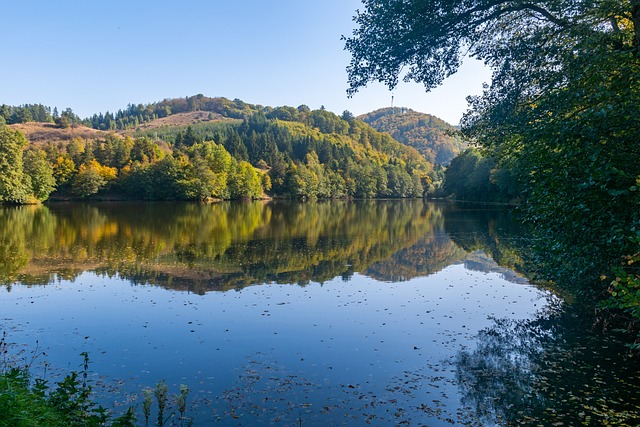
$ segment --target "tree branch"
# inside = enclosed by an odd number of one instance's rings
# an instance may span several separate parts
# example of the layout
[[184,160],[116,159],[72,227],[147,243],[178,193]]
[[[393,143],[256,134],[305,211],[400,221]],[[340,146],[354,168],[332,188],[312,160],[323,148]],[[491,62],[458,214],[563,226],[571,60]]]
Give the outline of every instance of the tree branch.
[[503,0],[495,0],[484,5],[473,8],[458,16],[458,20],[461,21],[477,13],[484,12],[489,12],[493,9],[498,8],[487,15],[474,22],[473,25],[480,25],[491,20],[499,17],[504,14],[521,11],[528,10],[535,12],[544,17],[548,21],[553,23],[560,27],[564,28],[569,25],[568,21],[557,17],[547,10],[540,6],[533,3],[509,4],[513,1]]
[[564,27],[568,26],[569,22],[563,19],[557,18],[547,10],[541,7],[531,3],[526,3],[521,6],[523,10],[529,9],[545,17],[548,21],[553,23],[560,27]]

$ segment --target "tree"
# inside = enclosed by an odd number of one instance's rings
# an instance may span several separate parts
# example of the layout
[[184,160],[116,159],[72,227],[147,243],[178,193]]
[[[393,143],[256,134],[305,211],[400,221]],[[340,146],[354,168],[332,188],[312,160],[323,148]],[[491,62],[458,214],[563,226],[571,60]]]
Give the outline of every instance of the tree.
[[71,121],[68,117],[64,116],[54,117],[54,121],[57,126],[57,127],[65,129],[71,127]]
[[[631,0],[592,2],[581,0],[551,0],[543,3],[518,0],[455,0],[444,3],[438,0],[362,0],[366,8],[353,19],[361,26],[355,29],[351,38],[346,38],[346,49],[352,53],[352,59],[348,68],[350,88],[348,93],[353,94],[370,81],[377,80],[385,83],[391,88],[396,87],[402,68],[409,68],[403,79],[421,82],[429,89],[436,87],[447,77],[456,71],[467,54],[483,60],[496,69],[494,84],[502,77],[526,74],[520,67],[523,60],[534,60],[533,65],[563,65],[557,62],[573,48],[580,48],[583,52],[591,46],[596,47],[595,41],[603,42],[602,46],[610,50],[637,52],[640,36],[637,30],[640,20],[637,1]],[[556,73],[561,70],[555,67],[546,67],[546,73]],[[530,69],[531,74],[542,71]]]
[[81,122],[80,118],[75,114],[71,108],[66,108],[61,114],[61,119],[63,119],[61,123],[66,124],[68,123],[68,126],[60,126],[56,120],[56,123],[61,127],[70,127],[74,128],[77,124]]
[[66,185],[70,180],[76,171],[76,166],[74,162],[70,156],[66,155],[57,156],[53,165],[53,173],[58,187]]
[[248,162],[244,161],[236,162],[234,161],[228,183],[231,198],[258,198],[263,194],[260,177],[253,167]]
[[[185,146],[189,147],[193,145],[202,141],[202,139],[197,136],[194,130],[191,126],[188,126],[183,138],[182,142]],[[178,146],[178,144],[175,145]]]
[[[457,70],[466,54],[481,59],[493,69],[493,80],[482,96],[471,99],[471,109],[463,119],[463,131],[468,138],[476,141],[517,179],[522,186],[527,218],[540,236],[542,263],[552,267],[547,276],[565,283],[581,283],[583,291],[597,282],[599,274],[609,274],[609,268],[626,256],[639,252],[640,214],[640,147],[640,86],[640,3],[636,0],[608,0],[597,2],[582,0],[551,0],[543,2],[516,0],[457,0],[446,2],[435,0],[364,0],[365,9],[354,18],[358,26],[345,44],[353,56],[348,69],[351,96],[370,81],[380,81],[393,88],[400,78],[422,82],[427,89],[433,88]],[[602,286],[594,286],[594,292],[602,292]]]
[[32,193],[38,200],[42,201],[46,200],[56,187],[56,181],[54,175],[54,171],[52,166],[47,159],[46,153],[42,150],[38,149],[32,149],[25,152],[24,157],[24,171],[30,178],[31,187]]
[[24,203],[28,201],[30,191],[23,169],[23,150],[27,143],[25,136],[19,131],[15,131],[6,126],[0,126],[0,202],[19,203]]
[[72,184],[72,189],[73,193],[81,197],[86,197],[97,193],[104,188],[105,188],[108,183],[116,178],[116,170],[117,169],[102,165],[95,160],[92,160],[86,164],[83,164],[78,168],[78,172]]
[[143,137],[139,138],[136,138],[130,151],[130,159],[134,161],[143,162],[149,162],[154,163],[160,160],[164,157],[164,153],[160,149],[156,143],[147,137]]

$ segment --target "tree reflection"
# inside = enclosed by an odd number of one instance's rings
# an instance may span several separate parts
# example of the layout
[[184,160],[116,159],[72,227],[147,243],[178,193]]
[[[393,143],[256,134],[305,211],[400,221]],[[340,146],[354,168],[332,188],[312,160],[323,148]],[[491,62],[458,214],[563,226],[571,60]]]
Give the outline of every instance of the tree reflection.
[[26,267],[34,253],[50,245],[53,239],[53,217],[47,208],[40,206],[18,206],[0,209],[0,283],[8,286],[16,280],[18,273]]
[[468,252],[481,250],[495,260],[500,266],[509,268],[515,271],[522,272],[526,270],[524,260],[528,258],[531,242],[527,232],[521,224],[514,220],[511,210],[496,208],[487,208],[481,205],[460,203],[450,205],[445,216],[445,227],[449,236],[457,246]]
[[554,299],[546,311],[533,320],[512,321],[496,319],[494,326],[479,332],[477,349],[460,351],[456,359],[457,381],[463,396],[462,402],[482,425],[637,425],[640,421],[640,409],[637,388],[640,383],[637,372],[637,357],[626,350],[624,346],[613,338],[598,336],[584,320],[590,318],[577,307],[565,305]]
[[[204,204],[165,203],[53,204],[47,207],[0,208],[0,278],[4,283],[45,284],[61,278],[72,280],[85,271],[126,278],[137,284],[150,284],[202,293],[211,290],[225,290],[263,283],[295,283],[303,285],[312,281],[323,282],[338,277],[348,280],[357,272],[386,281],[400,281],[431,274],[466,257],[468,251],[481,249],[512,266],[519,266],[516,249],[510,246],[508,220],[495,212],[464,212],[455,205],[430,203],[422,200],[389,201],[334,201],[299,203],[287,201]],[[493,268],[480,263],[478,268]]]

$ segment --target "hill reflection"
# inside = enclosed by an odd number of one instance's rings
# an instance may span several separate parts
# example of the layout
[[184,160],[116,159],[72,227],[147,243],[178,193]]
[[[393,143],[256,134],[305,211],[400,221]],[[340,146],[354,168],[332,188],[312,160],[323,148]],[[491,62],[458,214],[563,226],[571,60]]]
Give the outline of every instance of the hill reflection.
[[199,293],[243,287],[263,283],[295,283],[303,285],[312,281],[323,282],[338,277],[348,280],[356,272],[385,281],[401,281],[432,274],[449,265],[466,259],[477,269],[491,271],[496,268],[488,258],[477,254],[467,259],[469,252],[484,251],[505,267],[517,268],[521,265],[512,223],[502,211],[468,211],[452,204],[439,204],[418,200],[401,201],[253,202],[212,204],[154,203],[55,204],[48,206],[0,207],[0,282],[8,286],[18,282],[29,285],[47,285],[59,278],[72,280],[85,271],[126,278],[135,284],[149,284]]

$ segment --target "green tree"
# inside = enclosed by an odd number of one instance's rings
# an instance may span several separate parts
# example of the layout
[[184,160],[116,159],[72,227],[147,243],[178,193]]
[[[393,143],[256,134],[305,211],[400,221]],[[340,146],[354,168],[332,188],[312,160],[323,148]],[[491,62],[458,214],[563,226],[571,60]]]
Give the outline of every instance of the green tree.
[[56,182],[53,167],[47,159],[47,155],[43,150],[37,149],[30,149],[24,153],[24,171],[30,178],[31,187],[32,193],[38,200],[42,201],[46,200],[56,187]]
[[34,121],[33,116],[30,110],[26,108],[22,107],[17,107],[19,108],[16,108],[14,113],[11,118],[11,123],[25,123],[29,122]]
[[250,164],[245,161],[237,162],[233,169],[229,179],[229,187],[231,198],[258,198],[263,194],[260,176]]
[[130,151],[130,159],[134,161],[143,162],[149,162],[154,163],[160,160],[164,157],[164,153],[160,149],[154,141],[147,137],[143,137],[139,138],[136,138]]
[[26,177],[23,170],[23,150],[27,143],[25,136],[19,131],[10,128],[3,125],[0,129],[0,202],[19,203],[24,203],[28,201],[30,190]]
[[183,138],[182,143],[184,145],[188,147],[192,146],[197,143],[202,142],[202,140],[195,132],[192,126],[188,126]]

